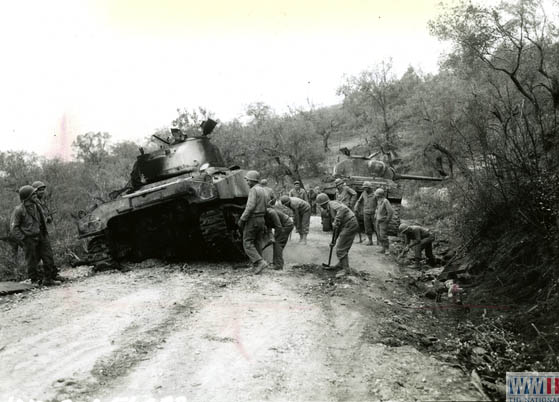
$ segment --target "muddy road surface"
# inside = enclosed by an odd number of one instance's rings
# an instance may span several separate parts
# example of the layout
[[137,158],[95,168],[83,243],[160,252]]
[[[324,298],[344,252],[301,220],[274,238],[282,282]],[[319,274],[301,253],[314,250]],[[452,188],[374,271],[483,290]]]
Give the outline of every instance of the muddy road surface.
[[286,248],[287,267],[282,271],[265,270],[261,275],[252,275],[246,264],[172,264],[150,261],[130,266],[131,272],[109,272],[89,275],[85,267],[62,271],[71,279],[63,285],[0,298],[0,400],[87,401],[160,401],[340,401],[485,400],[468,375],[455,365],[443,362],[429,347],[438,341],[429,334],[429,310],[410,308],[423,302],[410,295],[397,279],[402,274],[392,258],[377,253],[377,249],[356,242],[350,254],[350,262],[358,273],[341,279],[319,267],[328,257],[329,234],[320,232],[318,219],[313,217],[308,246],[298,244],[295,235]]

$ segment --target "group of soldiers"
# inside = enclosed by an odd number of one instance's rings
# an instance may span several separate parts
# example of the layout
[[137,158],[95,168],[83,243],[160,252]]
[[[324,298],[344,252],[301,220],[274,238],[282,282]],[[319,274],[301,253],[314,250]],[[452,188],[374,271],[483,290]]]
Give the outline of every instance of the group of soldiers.
[[[7,240],[10,245],[13,260],[17,265],[17,257],[19,248],[23,248],[25,259],[28,279],[33,283],[48,286],[59,284],[62,279],[59,275],[54,259],[49,237],[47,225],[52,223],[52,218],[46,205],[46,185],[40,181],[36,181],[31,185],[23,185],[18,192],[21,203],[15,207],[11,215],[9,233]],[[39,269],[39,262],[42,262],[42,269]]]
[[[333,233],[333,244],[335,244],[338,263],[325,269],[341,270],[343,274],[349,274],[351,270],[349,263],[349,252],[360,229],[356,214],[362,203],[364,227],[368,240],[367,245],[373,245],[373,233],[377,238],[377,244],[381,246],[380,253],[389,255],[388,226],[395,212],[381,187],[373,190],[373,183],[366,181],[363,184],[364,191],[358,199],[356,191],[346,185],[342,179],[336,179],[336,200],[331,200],[328,195],[314,190],[316,195],[312,201],[298,180],[288,195],[281,196],[278,202],[272,189],[268,187],[265,179],[261,180],[258,171],[248,171],[245,177],[250,190],[246,207],[240,219],[239,225],[243,234],[243,247],[254,267],[254,273],[258,274],[269,266],[261,253],[266,246],[273,243],[273,263],[272,268],[278,270],[283,268],[283,251],[294,226],[299,235],[299,242],[306,244],[312,207],[311,202],[319,206],[332,223]],[[400,224],[399,233],[404,239],[406,251],[412,247],[415,251],[416,262],[418,265],[423,249],[430,263],[434,263],[432,248],[433,237],[427,229],[416,225]]]

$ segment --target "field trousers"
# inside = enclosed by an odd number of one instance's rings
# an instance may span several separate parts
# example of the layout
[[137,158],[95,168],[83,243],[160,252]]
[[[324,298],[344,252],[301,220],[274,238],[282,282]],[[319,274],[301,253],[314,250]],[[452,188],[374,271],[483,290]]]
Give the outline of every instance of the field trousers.
[[369,213],[365,212],[363,215],[364,225],[364,227],[366,235],[371,236],[375,231],[375,216],[374,212]]
[[[38,282],[41,278],[46,281],[53,279],[56,274],[52,249],[50,243],[48,235],[44,234],[42,234],[35,236],[29,236],[24,239],[24,251],[28,274],[29,279],[34,282]],[[38,269],[38,265],[41,260],[43,263],[43,269],[42,276]]]
[[263,242],[267,232],[264,216],[253,216],[247,220],[243,230],[243,247],[247,256],[253,264],[255,264],[263,259],[262,254],[262,250]]
[[293,229],[293,226],[288,226],[280,229],[275,229],[275,241],[273,249],[273,263],[277,269],[282,268],[284,264],[283,255],[283,251],[291,233]]
[[340,230],[336,244],[336,255],[339,260],[341,260],[347,257],[349,251],[353,244],[354,239],[359,230],[359,226],[356,218],[352,217],[340,228],[337,229]]
[[311,213],[311,212],[310,208],[308,211],[295,211],[294,215],[295,221],[296,231],[301,235],[305,235],[309,233],[309,229]]

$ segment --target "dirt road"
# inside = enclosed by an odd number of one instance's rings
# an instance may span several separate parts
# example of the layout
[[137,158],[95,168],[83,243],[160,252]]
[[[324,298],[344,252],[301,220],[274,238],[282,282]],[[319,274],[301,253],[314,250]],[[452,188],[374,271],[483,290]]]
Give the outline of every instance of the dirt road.
[[350,254],[350,262],[358,274],[340,280],[316,266],[327,260],[329,236],[319,230],[318,220],[313,218],[308,247],[291,241],[286,248],[287,270],[265,271],[259,276],[252,275],[245,265],[209,264],[169,265],[154,261],[132,266],[128,273],[111,272],[87,276],[85,268],[64,271],[72,280],[60,286],[0,298],[0,400],[98,400],[142,401],[146,400],[185,401],[285,401],[484,400],[463,371],[438,359],[427,348],[437,340],[411,326],[414,321],[424,328],[429,326],[429,311],[409,308],[422,302],[409,295],[397,280],[400,273],[392,258],[376,253],[376,248],[356,243]]

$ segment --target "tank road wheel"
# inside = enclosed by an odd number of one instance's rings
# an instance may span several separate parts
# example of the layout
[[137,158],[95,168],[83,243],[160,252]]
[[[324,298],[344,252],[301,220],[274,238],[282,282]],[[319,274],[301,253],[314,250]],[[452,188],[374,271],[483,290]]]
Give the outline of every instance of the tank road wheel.
[[107,243],[106,239],[104,235],[99,235],[91,238],[87,244],[87,254],[86,263],[94,265],[94,271],[101,271],[111,269],[116,267],[116,263],[111,256],[110,249]]
[[234,236],[233,231],[228,228],[224,213],[222,209],[216,209],[202,212],[199,221],[200,231],[204,242],[207,248],[207,251],[210,256],[216,256],[225,259],[238,259],[244,255],[242,247],[242,238],[239,242],[239,236]]
[[401,222],[400,218],[401,206],[402,205],[395,204],[397,205],[393,205],[394,213],[392,218],[388,225],[388,235],[391,236],[398,236],[398,228]]

